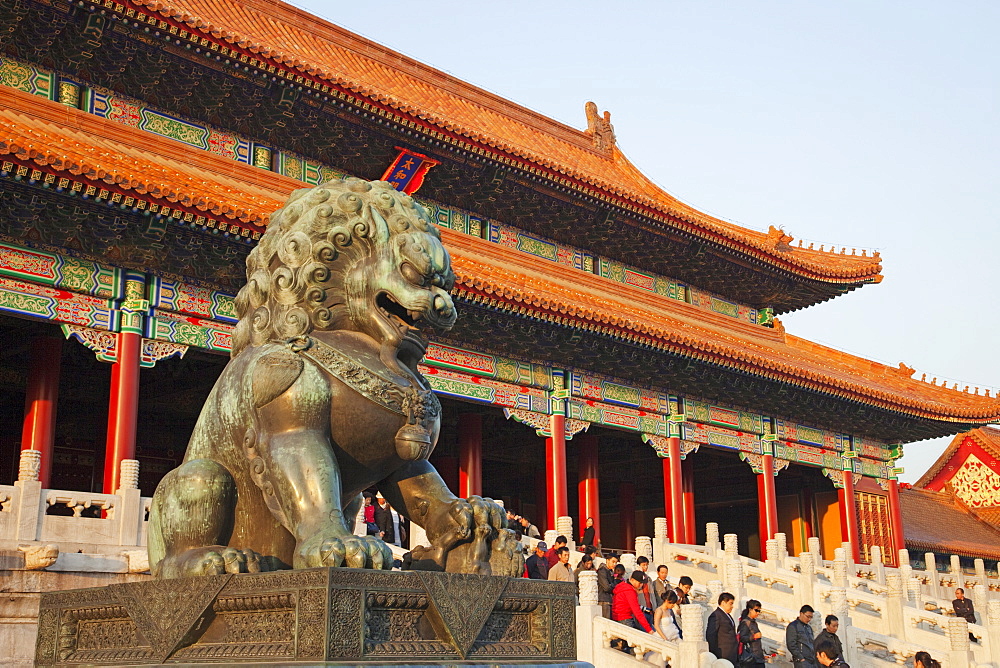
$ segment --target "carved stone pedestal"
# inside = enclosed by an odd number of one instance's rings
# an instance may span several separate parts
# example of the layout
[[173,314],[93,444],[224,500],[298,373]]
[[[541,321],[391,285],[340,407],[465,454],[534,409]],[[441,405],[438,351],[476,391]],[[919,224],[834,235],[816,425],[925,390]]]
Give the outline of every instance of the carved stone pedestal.
[[496,663],[566,664],[576,657],[574,604],[575,588],[568,583],[498,577],[424,572],[391,572],[342,569],[313,569],[270,573],[214,576],[117,584],[99,588],[46,593],[41,599],[36,657],[37,666],[102,665],[142,665],[196,663],[347,663],[351,664]]

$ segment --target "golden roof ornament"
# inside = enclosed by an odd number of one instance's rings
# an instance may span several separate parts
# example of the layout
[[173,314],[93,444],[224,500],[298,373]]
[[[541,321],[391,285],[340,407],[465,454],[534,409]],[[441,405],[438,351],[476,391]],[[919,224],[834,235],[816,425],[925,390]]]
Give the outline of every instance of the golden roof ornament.
[[604,152],[610,154],[616,144],[616,140],[613,125],[611,124],[609,111],[604,111],[603,116],[600,115],[596,103],[590,101],[585,104],[585,110],[588,124],[587,133],[591,135],[594,146],[598,151]]

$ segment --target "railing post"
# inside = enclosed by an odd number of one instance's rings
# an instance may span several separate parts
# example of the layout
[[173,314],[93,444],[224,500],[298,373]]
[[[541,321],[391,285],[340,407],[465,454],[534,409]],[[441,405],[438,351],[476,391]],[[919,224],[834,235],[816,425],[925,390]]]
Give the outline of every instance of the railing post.
[[717,556],[721,550],[719,527],[717,523],[713,522],[706,523],[706,542],[705,544],[708,549],[711,556]]
[[893,572],[888,574],[886,578],[887,594],[883,618],[886,630],[886,635],[905,640],[906,636],[906,631],[903,610],[903,585],[899,572]]
[[679,642],[679,653],[677,666],[686,666],[697,667],[702,665],[701,655],[708,650],[708,644],[705,639],[704,610],[702,606],[698,604],[681,605],[681,625],[684,639]]
[[738,538],[737,534],[733,534],[725,534],[724,539],[724,560],[739,559],[738,548]]
[[576,545],[574,537],[573,524],[572,516],[561,516],[556,519],[556,527],[559,535],[562,535],[566,537],[568,541],[567,546],[572,551],[576,549]]
[[876,582],[883,585],[886,584],[886,575],[881,547],[876,545],[870,548],[870,561],[873,569]]
[[667,525],[667,521],[665,517],[658,517],[654,519],[654,537],[652,547],[654,560],[658,563],[666,563],[665,545],[668,541]]
[[838,588],[847,588],[849,581],[846,557],[847,550],[842,547],[835,549],[835,556],[833,564],[833,585]]
[[986,605],[985,612],[983,619],[986,625],[987,631],[987,637],[989,645],[989,659],[996,665],[1000,665],[1000,600],[989,600]]
[[[653,555],[652,540],[647,536],[637,536],[636,538],[634,547],[636,556],[644,556],[648,559],[652,560]],[[657,567],[654,563],[651,567],[651,573]]]
[[813,536],[808,539],[808,548],[811,553],[814,554],[816,560],[816,564],[820,566],[824,565],[822,554],[821,545],[819,537]]
[[595,640],[594,619],[602,616],[601,609],[598,602],[597,579],[597,571],[580,571],[579,576],[579,583],[580,605],[576,607],[577,649],[577,660],[593,663]]
[[948,656],[948,665],[958,668],[968,666],[974,659],[970,646],[968,623],[964,618],[948,618],[946,632],[949,647]]
[[34,541],[40,538],[41,519],[44,509],[39,478],[41,463],[41,453],[37,450],[28,449],[20,451],[19,470],[18,479],[14,485],[18,490],[18,496],[15,511],[17,515],[17,522],[15,534],[15,539],[22,541]]
[[134,459],[125,459],[121,461],[119,481],[120,479],[120,486],[116,493],[119,498],[113,519],[119,524],[119,544],[123,546],[135,546],[140,544],[141,528],[141,493],[138,488],[139,472],[139,461]]
[[777,570],[780,564],[779,557],[779,547],[777,539],[767,539],[765,550],[766,567],[771,570]]
[[925,554],[925,568],[928,581],[929,593],[931,596],[936,598],[940,597],[940,580],[936,564],[936,559],[933,553],[929,552]]
[[845,655],[845,659],[849,665],[858,665],[859,656],[857,644],[851,641],[853,636],[851,627],[853,626],[849,611],[846,588],[835,588],[830,590],[829,602],[831,607],[831,613],[838,617],[839,621],[838,635],[841,639]]
[[778,532],[773,535],[777,545],[778,566],[783,568],[786,567],[786,560],[788,556],[787,542],[786,533]]
[[746,579],[742,561],[738,559],[725,562],[724,569],[725,582],[726,590],[735,597],[738,605],[742,604],[746,598]]
[[976,576],[979,585],[980,585],[984,588],[988,589],[988,584],[984,560],[978,557],[974,562]]
[[855,553],[856,547],[850,542],[842,542],[842,546],[845,550],[845,559],[847,566],[849,577],[856,577],[857,573]]
[[965,588],[964,580],[964,576],[961,565],[960,558],[958,555],[950,555],[950,573],[955,582],[954,587],[958,587]]
[[799,606],[807,604],[813,605],[816,601],[814,597],[815,571],[815,558],[812,552],[802,552],[799,556],[800,573],[795,588]]

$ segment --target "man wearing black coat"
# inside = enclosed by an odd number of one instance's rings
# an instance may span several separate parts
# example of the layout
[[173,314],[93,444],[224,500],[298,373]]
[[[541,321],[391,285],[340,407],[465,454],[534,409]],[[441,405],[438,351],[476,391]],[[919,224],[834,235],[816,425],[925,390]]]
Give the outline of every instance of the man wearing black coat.
[[548,565],[546,556],[547,545],[543,542],[536,543],[535,553],[525,560],[529,579],[548,580]]
[[709,616],[706,632],[706,639],[708,643],[710,652],[720,659],[725,659],[736,665],[738,661],[738,646],[735,623],[731,615],[735,602],[735,597],[727,591],[719,596],[717,609]]
[[[963,588],[957,588],[955,591],[956,598],[953,602],[953,609],[956,617],[963,618],[967,620],[969,624],[976,624],[976,616],[972,600],[966,598],[965,593]],[[979,642],[972,631],[968,634],[971,642]]]
[[802,606],[798,617],[786,626],[786,648],[789,653],[794,668],[818,668],[813,633],[810,623],[814,615],[814,609],[807,604]]
[[618,564],[618,556],[611,556],[597,569],[598,600],[601,606],[603,616],[608,619],[611,619],[611,609],[613,598],[613,591],[618,582],[615,581],[614,572],[615,568]]

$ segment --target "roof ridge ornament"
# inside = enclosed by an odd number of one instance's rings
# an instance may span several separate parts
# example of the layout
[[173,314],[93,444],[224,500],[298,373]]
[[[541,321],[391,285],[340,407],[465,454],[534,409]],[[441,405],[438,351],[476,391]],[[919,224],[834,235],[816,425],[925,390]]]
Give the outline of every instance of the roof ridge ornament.
[[604,111],[603,118],[599,113],[597,105],[592,101],[588,101],[585,105],[585,110],[588,124],[587,131],[592,137],[593,144],[596,150],[610,155],[616,144],[616,139],[613,125],[610,120],[611,116],[609,111]]
[[794,237],[786,233],[783,228],[778,228],[771,224],[768,231],[768,237],[771,247],[777,250],[784,251],[788,251],[792,250],[790,244],[794,239]]

